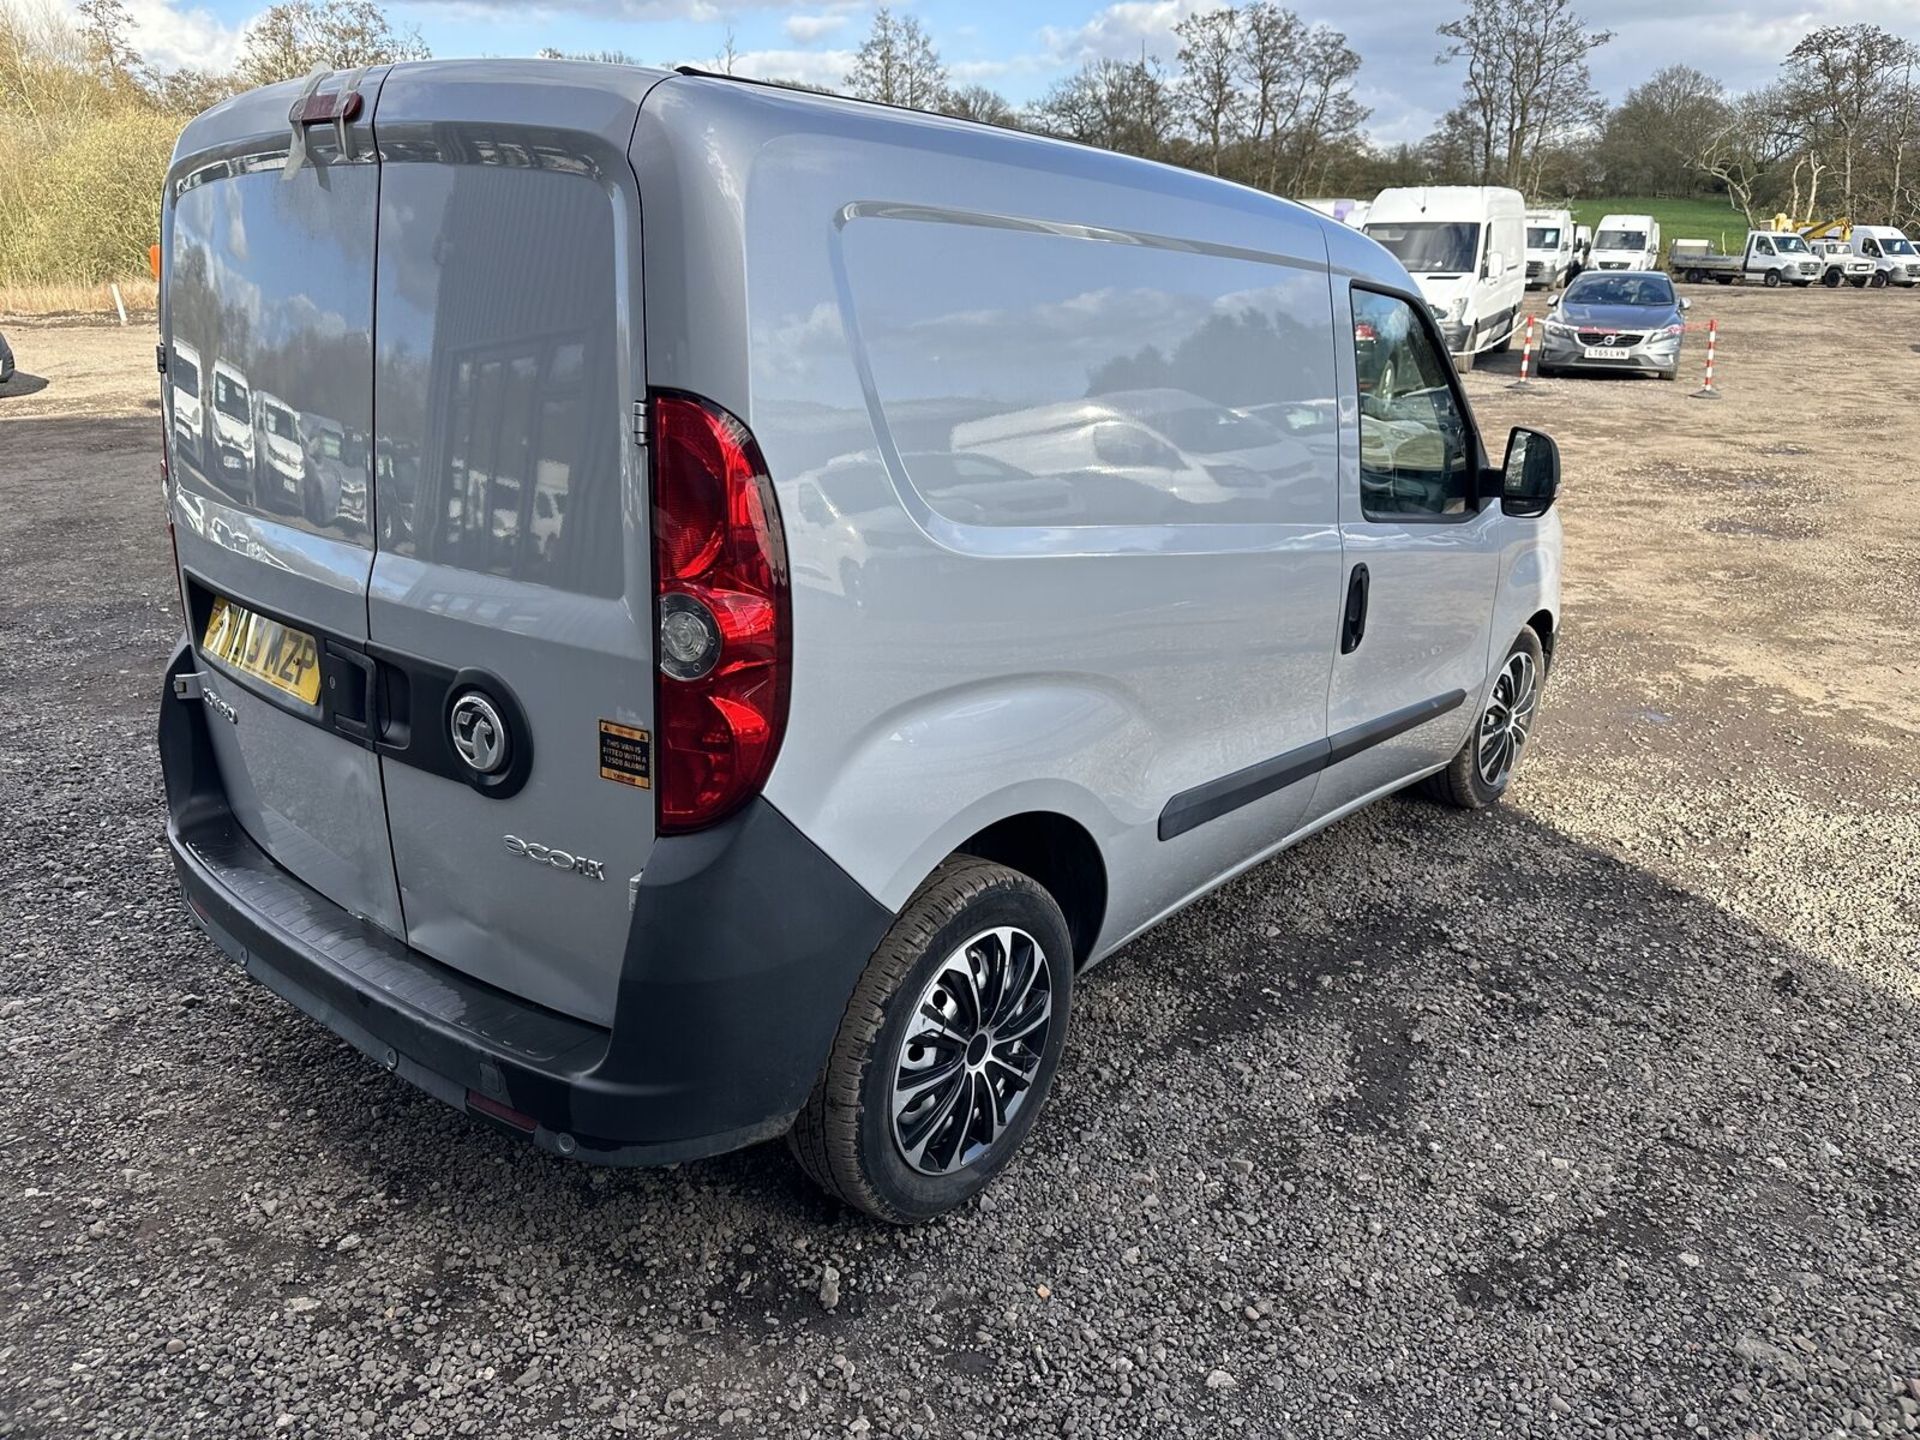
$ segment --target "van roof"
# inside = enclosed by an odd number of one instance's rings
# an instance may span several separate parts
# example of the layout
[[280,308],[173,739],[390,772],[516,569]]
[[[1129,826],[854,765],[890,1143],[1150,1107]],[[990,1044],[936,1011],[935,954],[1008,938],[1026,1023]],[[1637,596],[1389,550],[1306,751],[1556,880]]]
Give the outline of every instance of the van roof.
[[[374,98],[376,124],[458,118],[598,131],[624,146],[632,133],[632,115],[657,85],[672,88],[675,103],[661,112],[665,131],[686,145],[685,159],[747,175],[758,144],[796,131],[837,132],[861,138],[891,138],[981,158],[1031,166],[1239,214],[1254,221],[1281,213],[1318,228],[1334,268],[1407,289],[1407,275],[1387,251],[1352,228],[1294,201],[1196,171],[1108,151],[1082,143],[873,102],[704,72],[584,61],[523,59],[425,60],[368,70],[360,91]],[[276,143],[289,135],[289,111],[306,81],[290,81],[234,96],[197,116],[183,131],[174,150],[173,174],[247,148]],[[454,116],[396,110],[400,105],[452,107]],[[1432,187],[1433,196],[1482,193],[1480,187]],[[403,88],[388,85],[397,76],[409,81]],[[1487,187],[1486,193],[1518,195],[1514,192]]]

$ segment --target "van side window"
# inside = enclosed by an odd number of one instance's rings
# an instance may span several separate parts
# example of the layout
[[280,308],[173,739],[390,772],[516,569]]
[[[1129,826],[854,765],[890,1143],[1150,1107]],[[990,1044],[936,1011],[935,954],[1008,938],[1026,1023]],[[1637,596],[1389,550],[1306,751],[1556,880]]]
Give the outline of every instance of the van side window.
[[1351,291],[1360,416],[1360,465],[1363,515],[1386,520],[1408,515],[1459,516],[1468,513],[1472,489],[1471,448],[1466,422],[1449,380],[1451,364],[1407,302],[1392,296],[1358,289]]

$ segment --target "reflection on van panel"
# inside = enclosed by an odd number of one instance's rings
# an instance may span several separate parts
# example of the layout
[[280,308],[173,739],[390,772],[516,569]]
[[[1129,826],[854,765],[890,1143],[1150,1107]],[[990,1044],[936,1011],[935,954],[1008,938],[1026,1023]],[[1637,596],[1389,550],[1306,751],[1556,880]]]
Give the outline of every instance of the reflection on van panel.
[[[1065,480],[1080,499],[1082,511],[1100,516],[1105,523],[1159,524],[1191,519],[1259,521],[1301,518],[1325,509],[1316,494],[1313,456],[1304,444],[1254,416],[1175,390],[1121,391],[1002,415],[954,427],[953,450],[992,457],[1027,475]],[[1282,491],[1295,483],[1308,488],[1303,502],[1289,511]],[[925,493],[911,465],[907,475]],[[1185,509],[1208,511],[1183,516]]]

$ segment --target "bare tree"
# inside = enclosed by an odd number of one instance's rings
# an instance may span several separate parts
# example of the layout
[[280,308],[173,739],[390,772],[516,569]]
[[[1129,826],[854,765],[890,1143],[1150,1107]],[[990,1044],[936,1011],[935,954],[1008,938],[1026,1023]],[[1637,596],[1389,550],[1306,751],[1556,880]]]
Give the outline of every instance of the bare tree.
[[1591,82],[1587,56],[1612,38],[1610,32],[1588,28],[1569,0],[1468,0],[1466,14],[1438,28],[1448,42],[1438,57],[1439,62],[1466,61],[1462,101],[1449,118],[1458,131],[1473,136],[1481,182],[1524,187],[1538,174],[1544,153],[1596,122],[1601,106]]
[[1147,57],[1133,63],[1104,58],[1087,62],[1080,71],[1058,82],[1033,109],[1038,128],[1112,150],[1153,158],[1165,156],[1172,135],[1173,107],[1170,92],[1157,64]]
[[937,109],[947,88],[947,74],[926,31],[914,16],[897,17],[884,5],[877,10],[867,38],[863,41],[845,78],[846,92],[861,98],[927,110]]
[[1809,120],[1809,147],[1830,150],[1838,158],[1843,214],[1854,215],[1859,173],[1889,121],[1888,100],[1900,93],[1903,80],[1911,76],[1920,47],[1874,24],[1823,27],[1810,33],[1793,48],[1786,61],[1786,84],[1790,105]]
[[1730,205],[1744,213],[1749,228],[1759,228],[1758,200],[1765,195],[1782,163],[1799,147],[1799,137],[1789,122],[1783,96],[1779,88],[1771,87],[1744,95],[1727,109],[1723,122],[1703,135],[1690,163],[1726,188]]
[[1298,80],[1306,27],[1293,12],[1262,0],[1245,8],[1242,25],[1244,41],[1239,58],[1240,81],[1247,94],[1252,115],[1250,139],[1256,153],[1265,157],[1259,180],[1270,190],[1276,185],[1280,139],[1293,128],[1301,102]]
[[1224,149],[1240,136],[1246,100],[1239,87],[1240,57],[1244,47],[1239,10],[1230,7],[1191,14],[1173,27],[1180,44],[1178,59],[1182,71],[1173,86],[1173,98],[1181,116],[1199,132],[1212,174],[1220,174]]
[[416,30],[395,31],[385,13],[370,0],[284,0],[263,12],[248,29],[238,75],[249,85],[263,85],[301,76],[317,68],[342,69],[425,58],[430,53]]
[[1720,81],[1688,65],[1672,65],[1655,72],[1648,80],[1628,91],[1623,101],[1607,117],[1597,150],[1607,184],[1618,194],[1689,195],[1702,183],[1692,161],[1709,135],[1726,123],[1727,102]]
[[113,87],[145,86],[151,76],[132,38],[132,19],[122,0],[80,0],[75,9],[81,35],[95,70]]
[[1019,128],[1019,112],[1001,95],[986,85],[974,84],[947,91],[940,108],[945,114],[1010,128]]

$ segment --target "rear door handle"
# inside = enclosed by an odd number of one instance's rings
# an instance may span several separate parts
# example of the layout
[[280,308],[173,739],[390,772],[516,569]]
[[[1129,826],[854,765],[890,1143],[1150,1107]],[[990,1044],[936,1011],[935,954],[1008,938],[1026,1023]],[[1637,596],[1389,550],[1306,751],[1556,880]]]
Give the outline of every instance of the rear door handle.
[[1361,644],[1365,633],[1369,593],[1369,576],[1366,564],[1356,564],[1351,573],[1344,609],[1340,651],[1343,655],[1353,652]]

